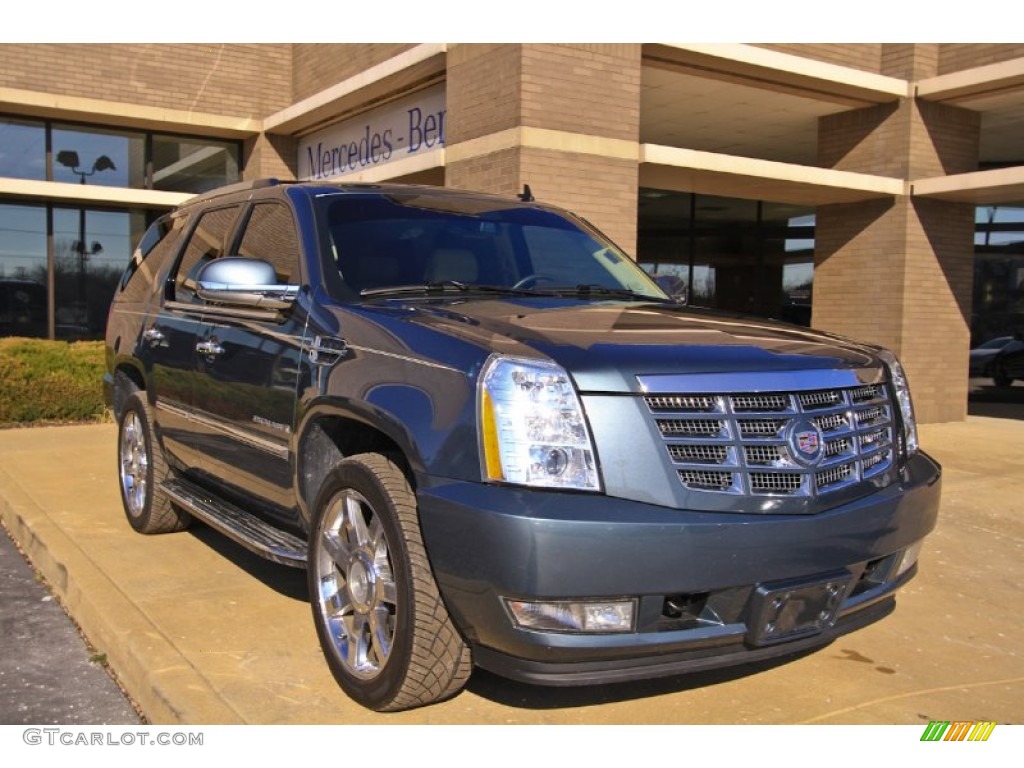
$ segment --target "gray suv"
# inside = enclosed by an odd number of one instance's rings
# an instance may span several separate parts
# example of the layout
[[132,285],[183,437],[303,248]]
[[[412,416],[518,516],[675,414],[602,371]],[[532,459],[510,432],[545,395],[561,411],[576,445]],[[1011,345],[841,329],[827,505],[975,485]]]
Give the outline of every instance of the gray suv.
[[188,202],[150,227],[127,268],[108,319],[106,392],[118,418],[119,484],[129,524],[144,534],[178,531],[197,518],[270,560],[307,570],[312,615],[329,668],[349,696],[371,709],[396,711],[455,696],[476,665],[516,680],[553,685],[607,683],[731,665],[804,651],[878,619],[892,610],[894,592],[914,575],[921,541],[935,527],[941,469],[919,449],[907,380],[896,358],[883,349],[786,324],[689,308],[670,298],[609,240],[570,213],[529,201],[416,186],[283,183],[269,180],[216,191]]

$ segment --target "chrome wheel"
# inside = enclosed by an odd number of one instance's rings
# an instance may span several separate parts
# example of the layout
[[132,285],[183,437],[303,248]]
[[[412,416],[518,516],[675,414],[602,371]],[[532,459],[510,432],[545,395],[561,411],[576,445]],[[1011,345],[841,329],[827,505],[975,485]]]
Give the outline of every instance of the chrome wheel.
[[[162,485],[171,475],[154,430],[150,410],[142,392],[132,388],[124,398],[120,416],[117,446],[118,462],[118,478],[123,506],[129,523],[137,532],[148,534],[164,533],[183,530],[190,524],[190,516],[172,505]],[[122,382],[123,387],[131,386]]]
[[399,608],[398,597],[391,556],[381,519],[364,496],[352,489],[344,489],[333,496],[326,508],[317,534],[319,542],[313,567],[319,587],[317,608],[332,642],[332,649],[338,660],[354,677],[371,680],[379,675],[389,660],[394,642]]
[[148,486],[149,459],[144,428],[135,411],[128,411],[122,425],[120,445],[120,474],[121,488],[126,508],[130,516],[138,518],[145,511]]
[[449,617],[432,574],[421,534],[415,495],[405,474],[393,460],[380,454],[366,453],[344,458],[326,475],[314,504],[307,560],[307,581],[316,631],[330,671],[347,694],[364,706],[379,711],[396,711],[435,702],[456,694],[464,686],[472,668],[472,655]]

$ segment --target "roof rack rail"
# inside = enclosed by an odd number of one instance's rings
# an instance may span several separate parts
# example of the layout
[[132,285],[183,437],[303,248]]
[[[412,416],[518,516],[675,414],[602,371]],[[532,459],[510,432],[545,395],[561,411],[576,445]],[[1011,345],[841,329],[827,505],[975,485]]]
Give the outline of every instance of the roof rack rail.
[[197,201],[201,199],[207,199],[227,194],[276,186],[285,183],[277,178],[271,177],[240,182],[213,189],[198,195],[194,198]]

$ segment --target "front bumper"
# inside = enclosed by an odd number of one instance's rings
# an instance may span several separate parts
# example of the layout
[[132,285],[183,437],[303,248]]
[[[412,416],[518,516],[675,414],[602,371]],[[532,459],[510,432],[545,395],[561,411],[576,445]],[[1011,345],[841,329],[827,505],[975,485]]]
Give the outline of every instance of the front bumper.
[[[893,607],[892,593],[915,574],[916,567],[897,573],[905,552],[935,528],[940,496],[940,467],[925,454],[911,458],[900,480],[871,495],[816,515],[777,515],[691,512],[590,494],[545,492],[446,480],[422,483],[418,491],[422,530],[433,569],[451,615],[475,651],[477,665],[514,679],[551,684],[575,684],[635,679],[749,662],[811,648],[885,616]],[[527,630],[513,624],[503,598],[524,600],[637,599],[636,631],[616,634],[578,634]],[[824,625],[782,641],[768,640],[764,631],[763,593],[783,585],[804,585],[838,578],[844,585],[842,598]]]

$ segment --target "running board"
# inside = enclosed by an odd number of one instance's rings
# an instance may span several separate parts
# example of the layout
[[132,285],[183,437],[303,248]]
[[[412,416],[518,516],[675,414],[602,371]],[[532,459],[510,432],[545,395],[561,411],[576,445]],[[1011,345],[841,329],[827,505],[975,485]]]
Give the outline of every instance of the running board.
[[188,481],[176,479],[166,481],[160,486],[172,502],[180,506],[195,517],[257,555],[279,564],[297,568],[305,568],[307,563],[306,543],[297,536],[277,528],[226,501],[211,497],[209,492]]

